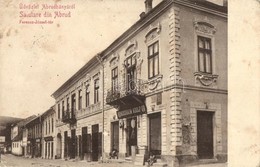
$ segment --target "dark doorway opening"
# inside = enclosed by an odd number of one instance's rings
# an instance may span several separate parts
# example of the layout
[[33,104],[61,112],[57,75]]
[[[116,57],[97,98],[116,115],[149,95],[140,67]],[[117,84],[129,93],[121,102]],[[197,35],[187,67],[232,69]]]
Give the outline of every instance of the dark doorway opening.
[[214,114],[213,112],[201,111],[197,111],[197,153],[199,158],[202,159],[208,159],[213,158],[213,114]]
[[67,158],[68,156],[68,134],[66,130],[64,133],[64,158]]
[[93,125],[92,126],[92,161],[98,161],[99,147],[99,132],[98,134],[99,130],[99,125],[97,124]]
[[111,152],[113,149],[117,149],[115,150],[119,151],[119,121],[114,122],[110,123],[112,124],[111,129],[112,133],[111,138],[112,142],[111,140]]
[[138,118],[135,117],[127,119],[127,136],[126,138],[127,142],[126,146],[127,152],[127,156],[132,156],[132,151],[131,146],[136,146],[137,144],[137,119]]
[[88,131],[88,128],[87,127],[83,127],[82,130],[82,160],[84,156],[86,160],[88,158],[86,157],[88,152],[88,144],[87,137],[88,133],[87,135]]
[[154,155],[161,155],[161,113],[154,113],[149,115],[149,152],[153,154]]
[[74,128],[72,131],[71,129],[71,135],[70,150],[70,158],[74,159],[76,154],[76,132]]

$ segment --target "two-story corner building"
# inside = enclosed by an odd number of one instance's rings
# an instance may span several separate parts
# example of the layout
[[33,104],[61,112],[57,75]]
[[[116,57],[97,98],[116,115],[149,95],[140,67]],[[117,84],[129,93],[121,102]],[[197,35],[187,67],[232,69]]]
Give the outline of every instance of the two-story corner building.
[[97,161],[101,155],[102,151],[102,145],[103,117],[102,110],[103,98],[102,92],[103,92],[101,83],[103,82],[102,75],[102,70],[101,65],[97,56],[96,56],[89,60],[86,64],[58,89],[52,95],[56,101],[55,107],[56,115],[56,154],[57,158],[72,159],[85,159],[89,161]]
[[145,0],[146,12],[141,14],[140,19],[101,53],[104,65],[104,91],[104,97],[106,101],[104,123],[104,139],[106,143],[104,149],[107,156],[112,149],[118,150],[120,158],[130,157],[138,162],[147,152],[170,164],[183,163],[200,159],[209,159],[225,161],[227,156],[227,7],[214,4],[206,1],[186,0],[164,0],[152,9],[152,0]]
[[38,116],[27,123],[26,123],[25,127],[26,127],[28,132],[27,141],[27,156],[33,158],[37,158],[42,156],[42,120],[40,115],[38,115]]
[[55,135],[56,137],[55,130],[55,121],[56,117],[55,116],[55,112],[54,107],[56,106],[52,106],[51,108],[46,111],[41,115],[42,123],[42,157],[48,159],[54,159],[56,154],[54,153],[56,153],[55,149],[55,145],[54,144],[56,140]]

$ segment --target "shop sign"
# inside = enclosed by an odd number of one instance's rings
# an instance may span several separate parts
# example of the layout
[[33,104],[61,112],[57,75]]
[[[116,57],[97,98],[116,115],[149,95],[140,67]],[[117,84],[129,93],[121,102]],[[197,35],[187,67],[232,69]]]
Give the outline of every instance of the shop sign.
[[139,115],[147,113],[146,107],[144,103],[143,105],[128,109],[122,110],[117,111],[118,120],[119,119],[120,119],[132,116]]

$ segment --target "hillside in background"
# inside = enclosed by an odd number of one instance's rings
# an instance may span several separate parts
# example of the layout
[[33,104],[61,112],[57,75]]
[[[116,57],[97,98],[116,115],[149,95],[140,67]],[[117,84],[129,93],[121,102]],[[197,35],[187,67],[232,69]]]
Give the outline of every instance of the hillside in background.
[[9,123],[16,123],[22,120],[22,118],[18,118],[5,116],[0,116],[0,126],[4,126]]
[[16,123],[24,119],[12,117],[2,116],[0,116],[0,135],[5,135],[5,133],[6,125],[9,124]]

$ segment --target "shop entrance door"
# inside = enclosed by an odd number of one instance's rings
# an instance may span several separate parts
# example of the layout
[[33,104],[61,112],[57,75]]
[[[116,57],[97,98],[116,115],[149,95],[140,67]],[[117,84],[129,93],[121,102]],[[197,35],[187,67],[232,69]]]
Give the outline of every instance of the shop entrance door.
[[72,159],[76,158],[75,157],[76,151],[76,132],[74,128],[72,131],[71,129],[71,139],[70,148],[71,146],[70,151],[71,151],[70,154]]
[[161,113],[157,113],[149,115],[149,151],[154,155],[161,155]]
[[213,158],[213,112],[199,111],[197,113],[197,153],[199,158],[202,159],[208,159]]
[[98,136],[99,129],[99,125],[97,124],[93,125],[92,126],[92,161],[98,161],[99,145],[99,134]]
[[112,136],[111,140],[112,140],[111,150],[116,149],[118,152],[119,150],[119,121],[115,121],[117,122],[112,122],[112,127],[111,125],[112,129]]
[[126,147],[127,152],[127,156],[132,156],[133,152],[132,154],[131,146],[136,146],[137,144],[137,119],[138,118],[135,117],[127,119],[127,143],[126,145],[127,149]]

